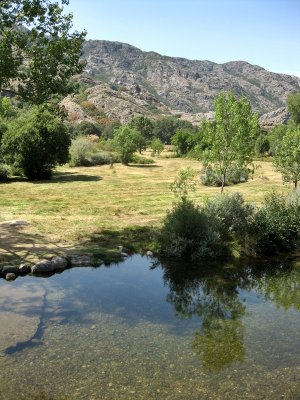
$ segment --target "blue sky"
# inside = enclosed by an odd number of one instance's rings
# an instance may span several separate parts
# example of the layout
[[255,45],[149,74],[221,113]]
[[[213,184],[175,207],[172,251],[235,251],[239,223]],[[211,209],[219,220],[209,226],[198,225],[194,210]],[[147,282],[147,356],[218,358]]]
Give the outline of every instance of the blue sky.
[[164,55],[183,57],[191,59],[208,60],[220,63],[236,60],[243,60],[260,66],[271,71],[292,74],[300,76],[300,0],[98,0],[71,0],[67,10],[73,12],[74,18],[74,27],[79,30],[86,29],[88,33],[87,39],[113,40],[131,44],[145,51],[155,51]]

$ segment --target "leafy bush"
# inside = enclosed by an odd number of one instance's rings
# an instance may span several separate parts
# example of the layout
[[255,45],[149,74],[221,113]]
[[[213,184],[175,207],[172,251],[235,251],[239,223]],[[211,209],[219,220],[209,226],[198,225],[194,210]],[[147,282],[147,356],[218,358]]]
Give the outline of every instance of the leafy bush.
[[104,151],[99,151],[97,145],[89,140],[88,138],[84,137],[80,137],[74,140],[73,139],[70,149],[70,157],[69,164],[71,167],[82,166],[91,166],[109,164],[113,163],[113,157],[108,153]]
[[82,166],[88,166],[87,160],[89,156],[93,149],[93,145],[91,141],[90,142],[87,138],[81,137],[78,138],[72,141],[69,152],[70,156],[69,164],[71,167]]
[[258,156],[263,156],[268,155],[270,148],[270,142],[268,136],[265,134],[260,134],[256,140],[255,145],[255,154]]
[[0,182],[4,182],[8,181],[9,175],[9,168],[8,166],[4,164],[0,164]]
[[225,252],[224,246],[220,239],[219,233],[213,229],[211,222],[203,208],[201,208],[188,199],[183,198],[180,202],[176,203],[171,211],[168,212],[163,224],[161,242],[163,253],[168,256],[185,257],[189,257],[193,259],[204,257],[215,257]]
[[90,121],[82,121],[74,127],[73,136],[73,137],[77,137],[83,135],[94,135],[101,136],[102,133],[104,128],[99,124],[88,122]]
[[29,179],[41,179],[48,178],[52,175],[52,170],[56,165],[65,163],[68,159],[68,149],[70,145],[70,138],[66,127],[63,122],[52,113],[44,106],[36,106],[31,108],[28,112],[24,113],[9,123],[8,128],[3,134],[2,143],[3,159],[8,164],[20,168]]
[[241,241],[249,230],[250,225],[253,221],[255,208],[251,204],[247,204],[240,193],[235,193],[231,195],[227,194],[218,195],[206,202],[205,211],[210,221],[215,224],[215,228],[219,233],[223,240],[234,240]]
[[132,158],[131,162],[135,164],[139,164],[144,165],[153,164],[156,162],[153,159],[140,156],[136,154],[135,153],[132,157]]
[[[228,169],[226,184],[235,184],[248,181],[250,173],[250,171],[248,168],[235,165]],[[202,174],[200,176],[200,180],[203,185],[208,186],[222,186],[222,177],[215,171],[211,165],[208,165],[202,170]]]
[[300,235],[300,198],[299,194],[293,198],[287,199],[282,195],[272,192],[266,196],[263,206],[257,211],[252,228],[252,235],[255,242],[255,249],[258,254],[268,254],[276,252],[276,251],[289,250],[295,247]]
[[127,124],[117,129],[113,140],[114,146],[119,156],[122,163],[126,165],[131,161],[134,153],[138,148],[139,146],[141,135],[139,131],[134,128],[130,128]]
[[109,153],[99,152],[98,150],[98,152],[91,154],[89,159],[90,161],[90,165],[94,166],[99,165],[101,165],[112,164],[114,160],[112,155],[108,154]]
[[160,139],[156,138],[155,138],[150,142],[149,146],[152,151],[152,156],[156,156],[159,157],[159,156],[164,149],[164,145]]

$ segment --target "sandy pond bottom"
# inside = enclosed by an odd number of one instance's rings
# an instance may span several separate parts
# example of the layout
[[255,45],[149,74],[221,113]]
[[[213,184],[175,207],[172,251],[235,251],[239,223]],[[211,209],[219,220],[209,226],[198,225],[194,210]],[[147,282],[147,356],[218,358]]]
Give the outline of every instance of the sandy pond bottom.
[[[300,264],[265,263],[261,265],[237,267],[233,265],[204,268],[176,265],[153,265],[150,258],[135,256],[120,264],[97,268],[76,268],[46,279],[29,277],[20,278],[14,282],[0,281],[0,400],[33,399],[236,399],[300,399]],[[190,267],[189,274],[182,271]]]

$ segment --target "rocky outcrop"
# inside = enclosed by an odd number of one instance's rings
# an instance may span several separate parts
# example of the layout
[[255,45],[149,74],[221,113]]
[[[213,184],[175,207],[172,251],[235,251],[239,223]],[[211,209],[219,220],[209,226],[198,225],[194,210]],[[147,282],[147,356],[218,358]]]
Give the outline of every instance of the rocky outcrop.
[[262,127],[269,128],[282,124],[287,124],[288,121],[290,117],[290,115],[286,107],[282,107],[280,108],[263,115],[260,118],[260,124]]
[[[106,41],[90,41],[85,42],[84,49],[84,56],[87,62],[84,80],[91,82],[105,82],[120,89],[125,88],[130,96],[126,96],[126,91],[122,94],[101,89],[101,96],[97,93],[100,89],[89,89],[89,95],[96,105],[113,114],[118,115],[122,107],[129,110],[121,112],[121,119],[126,120],[136,112],[145,115],[152,112],[150,106],[146,114],[147,104],[151,104],[161,111],[163,105],[170,110],[178,110],[183,113],[194,114],[212,112],[214,98],[223,90],[232,90],[238,95],[245,95],[250,101],[254,110],[261,115],[285,106],[287,94],[300,91],[300,79],[294,76],[272,73],[258,66],[242,61],[234,61],[222,64],[218,64],[208,61],[202,61],[168,57],[152,52],[144,52],[128,44]],[[131,102],[135,103],[136,110],[132,109]],[[152,96],[151,103],[148,96]]]

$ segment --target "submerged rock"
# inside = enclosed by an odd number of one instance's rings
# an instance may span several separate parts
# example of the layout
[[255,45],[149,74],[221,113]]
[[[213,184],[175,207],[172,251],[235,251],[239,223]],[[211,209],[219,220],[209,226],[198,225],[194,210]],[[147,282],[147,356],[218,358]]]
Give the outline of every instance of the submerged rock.
[[102,265],[104,263],[103,260],[99,259],[95,259],[95,258],[89,255],[81,254],[83,255],[78,254],[76,255],[71,255],[69,259],[70,261],[71,267],[80,267],[93,266],[97,265],[98,266]]
[[16,279],[16,274],[14,273],[7,273],[5,277],[6,280],[8,281],[12,281]]

